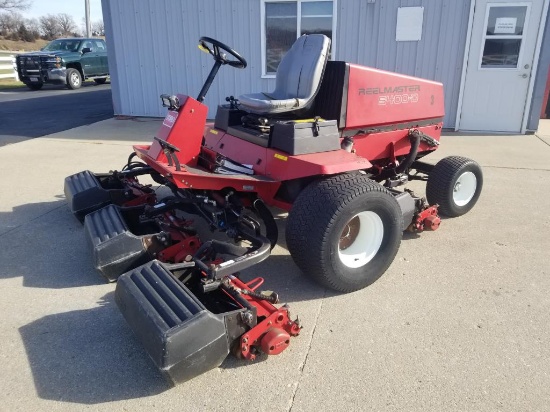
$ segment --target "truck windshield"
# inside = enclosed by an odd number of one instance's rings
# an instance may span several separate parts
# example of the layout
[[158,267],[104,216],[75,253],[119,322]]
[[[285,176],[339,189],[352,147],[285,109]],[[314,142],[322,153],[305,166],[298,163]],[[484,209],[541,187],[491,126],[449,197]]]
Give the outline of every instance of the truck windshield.
[[81,41],[79,40],[66,39],[64,40],[55,40],[51,42],[42,49],[42,51],[69,51],[74,52],[78,51]]

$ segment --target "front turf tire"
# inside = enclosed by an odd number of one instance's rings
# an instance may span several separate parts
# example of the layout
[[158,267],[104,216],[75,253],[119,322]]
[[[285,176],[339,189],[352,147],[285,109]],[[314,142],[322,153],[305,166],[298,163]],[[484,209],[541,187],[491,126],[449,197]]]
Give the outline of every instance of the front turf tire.
[[478,163],[471,159],[458,156],[450,156],[442,159],[437,163],[429,174],[426,189],[426,195],[427,199],[430,204],[438,204],[440,214],[449,217],[457,217],[466,213],[471,210],[478,200],[483,186],[483,176],[481,168]]
[[301,192],[290,211],[286,227],[286,242],[291,255],[298,267],[306,274],[328,288],[342,292],[352,292],[363,288],[373,283],[385,272],[392,262],[399,248],[402,236],[403,226],[401,209],[392,194],[379,184],[360,174],[341,174],[313,182]]

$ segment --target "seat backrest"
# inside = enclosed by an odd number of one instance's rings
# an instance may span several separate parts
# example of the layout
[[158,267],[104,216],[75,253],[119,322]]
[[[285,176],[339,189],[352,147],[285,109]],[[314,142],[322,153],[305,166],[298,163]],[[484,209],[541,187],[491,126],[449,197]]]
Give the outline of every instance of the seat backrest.
[[296,98],[309,100],[314,97],[319,87],[323,72],[328,56],[330,45],[330,39],[324,35],[318,34],[302,35],[293,45],[289,51],[285,54],[278,67],[276,75],[276,88],[269,96],[277,100],[292,99]]
[[320,87],[315,99],[313,111],[315,115],[325,119],[333,119],[337,120],[339,128],[344,128],[346,124],[346,119],[348,94],[349,72],[350,68],[348,63],[341,61],[328,61],[324,72]]

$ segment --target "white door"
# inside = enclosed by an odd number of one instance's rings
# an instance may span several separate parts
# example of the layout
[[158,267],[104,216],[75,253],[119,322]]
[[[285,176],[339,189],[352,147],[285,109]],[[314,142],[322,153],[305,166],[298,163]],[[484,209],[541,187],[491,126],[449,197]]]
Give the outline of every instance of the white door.
[[463,130],[520,133],[525,112],[529,107],[527,100],[530,78],[534,74],[532,70],[543,8],[544,0],[513,2],[503,0],[476,0],[470,48],[468,58],[459,128]]

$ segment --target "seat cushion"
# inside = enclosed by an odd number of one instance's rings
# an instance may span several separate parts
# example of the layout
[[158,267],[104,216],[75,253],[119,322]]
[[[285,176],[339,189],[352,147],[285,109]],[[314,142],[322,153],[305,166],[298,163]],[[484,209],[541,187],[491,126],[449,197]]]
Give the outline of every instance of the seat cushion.
[[282,113],[306,108],[310,106],[319,88],[326,63],[330,46],[330,39],[324,35],[318,34],[300,36],[285,55],[278,66],[276,77],[276,86],[274,91],[270,93],[257,93],[241,95],[239,99],[242,109],[261,114]]
[[256,93],[239,96],[239,102],[248,109],[260,113],[276,113],[294,110],[299,108],[303,100],[297,98],[280,100],[272,99],[261,93]]

